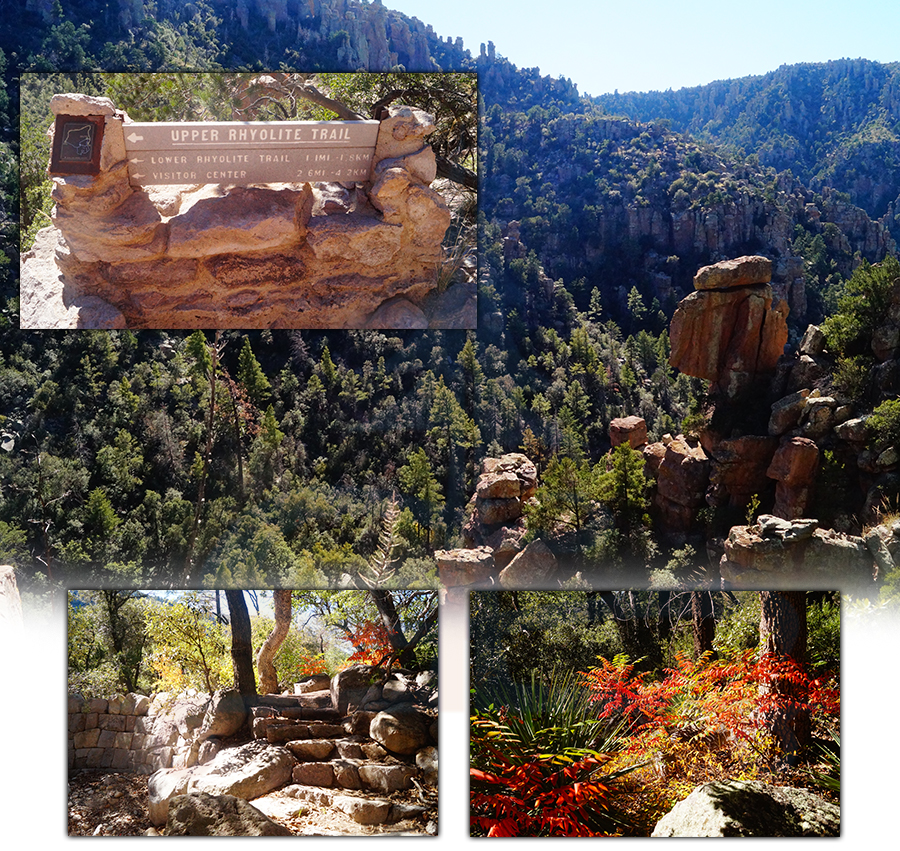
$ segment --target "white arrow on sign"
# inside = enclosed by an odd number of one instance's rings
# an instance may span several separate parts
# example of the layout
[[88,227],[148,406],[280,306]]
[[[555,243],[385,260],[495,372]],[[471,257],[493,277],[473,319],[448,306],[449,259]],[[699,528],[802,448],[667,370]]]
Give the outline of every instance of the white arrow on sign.
[[145,162],[145,159],[131,158],[129,161],[132,163],[141,163]]
[[145,138],[144,137],[133,132],[125,138],[132,142],[141,141]]
[[146,175],[139,173],[135,173],[131,175],[132,179],[138,180],[146,176]]

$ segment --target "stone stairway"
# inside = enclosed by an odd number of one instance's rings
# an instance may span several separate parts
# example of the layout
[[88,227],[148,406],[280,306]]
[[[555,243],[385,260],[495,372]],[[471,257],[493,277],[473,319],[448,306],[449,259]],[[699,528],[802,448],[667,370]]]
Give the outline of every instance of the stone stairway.
[[[212,701],[205,715],[194,724],[200,735],[189,750],[198,756],[183,768],[162,768],[149,777],[150,817],[154,824],[162,825],[168,816],[170,801],[182,813],[190,806],[219,806],[232,797],[240,797],[296,833],[312,833],[307,815],[314,810],[340,811],[359,825],[391,825],[418,833],[436,826],[437,786],[437,689],[428,676],[386,671],[366,666],[356,666],[321,682],[306,683],[299,694],[259,695],[247,700],[246,711],[227,728],[220,724],[216,707],[227,703],[224,698]],[[239,745],[233,739],[249,726],[252,739]]]
[[436,783],[437,752],[427,726],[436,726],[436,718],[430,719],[408,703],[388,704],[382,711],[356,710],[343,717],[332,705],[332,694],[330,688],[295,696],[279,695],[262,696],[251,710],[251,727],[254,738],[285,747],[298,761],[292,772],[292,782],[298,785],[353,790],[364,790],[385,794],[413,788],[416,782]]

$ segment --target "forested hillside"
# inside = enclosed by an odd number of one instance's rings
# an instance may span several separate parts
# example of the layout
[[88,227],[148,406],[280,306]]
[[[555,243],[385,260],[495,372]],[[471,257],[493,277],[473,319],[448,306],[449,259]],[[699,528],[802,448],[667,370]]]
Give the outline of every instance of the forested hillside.
[[766,75],[716,82],[705,86],[662,92],[609,94],[595,99],[607,112],[647,122],[665,120],[670,127],[715,144],[757,155],[762,165],[788,171],[817,191],[829,187],[848,194],[850,201],[866,210],[872,218],[881,219],[896,238],[900,232],[900,134],[900,63],[882,64],[861,59],[843,59],[825,63],[784,66]]
[[[890,163],[897,125],[897,68],[859,62],[781,69],[773,75],[674,93],[583,99],[573,82],[514,67],[490,44],[477,55],[377,3],[325,0],[308,3],[54,3],[32,0],[17,31],[6,34],[5,228],[0,354],[0,555],[40,586],[78,571],[124,581],[290,584],[294,587],[340,584],[378,556],[381,533],[392,532],[395,584],[435,583],[434,551],[458,544],[484,458],[521,450],[533,460],[544,485],[563,491],[562,470],[611,470],[609,422],[630,413],[644,418],[652,441],[702,426],[707,383],[671,369],[668,328],[672,313],[700,266],[746,253],[772,258],[774,296],[789,305],[790,346],[796,346],[808,324],[854,309],[850,277],[896,253],[891,168],[877,191],[862,161]],[[481,102],[479,325],[478,332],[24,333],[16,323],[14,155],[22,153],[23,232],[42,226],[50,206],[38,125],[23,128],[21,152],[15,131],[20,71],[67,71],[54,86],[92,86],[88,71],[279,68],[303,70],[478,70]],[[576,568],[637,554],[646,573],[672,562],[695,569],[698,563],[659,535],[650,501],[655,483],[644,470],[621,468],[634,489],[630,501],[590,486],[589,517],[574,555],[561,535],[553,544]],[[897,392],[886,360],[834,344],[816,380],[824,397],[839,366],[845,403],[860,417]],[[847,529],[861,531],[860,508],[874,479],[838,453],[821,471],[823,490],[846,503]],[[618,538],[620,511],[636,512],[642,542]],[[897,482],[881,478],[885,500],[896,498]],[[733,505],[729,518],[746,514],[746,505]],[[709,538],[728,533],[717,519]]]

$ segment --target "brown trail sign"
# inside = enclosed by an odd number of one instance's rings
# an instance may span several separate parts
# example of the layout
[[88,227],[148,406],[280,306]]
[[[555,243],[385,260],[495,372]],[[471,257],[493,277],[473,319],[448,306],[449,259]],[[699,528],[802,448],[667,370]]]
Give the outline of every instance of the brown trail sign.
[[379,127],[378,120],[355,121],[233,122],[180,122],[128,123],[123,126],[130,184],[137,186],[206,183],[241,185],[260,183],[341,182],[364,181],[368,179]]

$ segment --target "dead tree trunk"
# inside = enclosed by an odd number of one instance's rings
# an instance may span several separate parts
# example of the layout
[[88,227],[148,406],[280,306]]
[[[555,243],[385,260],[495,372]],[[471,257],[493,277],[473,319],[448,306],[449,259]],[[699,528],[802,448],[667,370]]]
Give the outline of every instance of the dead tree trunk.
[[291,591],[287,589],[278,589],[273,592],[274,596],[275,626],[260,649],[257,658],[257,667],[259,671],[260,689],[263,694],[269,694],[277,692],[278,686],[277,672],[274,666],[273,659],[288,633],[291,619]]

